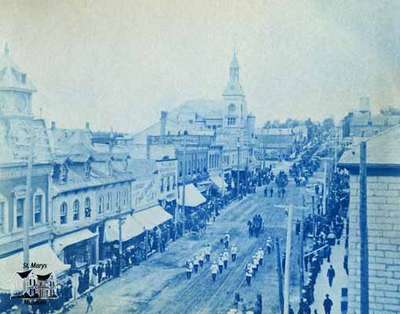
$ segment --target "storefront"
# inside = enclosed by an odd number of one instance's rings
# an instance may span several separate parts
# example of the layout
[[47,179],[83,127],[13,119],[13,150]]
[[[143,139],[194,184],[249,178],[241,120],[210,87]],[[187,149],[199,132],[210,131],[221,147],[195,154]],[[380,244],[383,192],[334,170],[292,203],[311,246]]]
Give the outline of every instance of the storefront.
[[96,264],[98,258],[97,254],[97,250],[98,242],[97,234],[92,232],[88,229],[82,229],[56,238],[53,243],[53,247],[58,256],[67,264],[71,265],[72,268],[80,268],[86,265]]
[[102,249],[104,258],[110,258],[114,255],[118,256],[119,252],[119,240],[121,236],[122,246],[123,253],[129,247],[136,246],[139,244],[143,237],[145,231],[145,227],[135,219],[134,219],[133,215],[128,215],[119,219],[112,219],[105,222],[103,243],[102,244],[103,248]]
[[[192,184],[186,184],[185,189],[184,206],[187,207],[195,208],[205,203],[206,203],[206,199],[198,189]],[[183,186],[179,186],[178,193],[178,205],[183,206]]]
[[[29,249],[29,262],[30,266],[36,264],[47,265],[44,267],[34,268],[34,273],[37,275],[45,275],[52,273],[59,275],[68,270],[71,266],[62,262],[57,256],[48,243]],[[0,259],[1,278],[0,283],[0,291],[13,293],[11,292],[21,291],[23,288],[23,282],[17,273],[23,271],[23,252],[21,251],[14,254]]]

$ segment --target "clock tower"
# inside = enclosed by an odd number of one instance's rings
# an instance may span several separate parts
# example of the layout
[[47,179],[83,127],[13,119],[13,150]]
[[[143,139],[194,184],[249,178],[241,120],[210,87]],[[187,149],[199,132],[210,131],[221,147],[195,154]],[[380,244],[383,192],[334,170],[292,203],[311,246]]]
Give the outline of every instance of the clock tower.
[[0,116],[7,116],[28,117],[32,117],[32,110],[31,99],[32,95],[36,90],[32,83],[28,79],[26,73],[22,72],[10,57],[10,51],[6,43],[3,54],[0,59]]
[[236,50],[234,50],[232,59],[229,70],[229,77],[228,82],[223,94],[224,104],[224,115],[223,124],[225,128],[246,128],[247,110],[247,106],[244,92],[240,83],[239,78],[239,66],[237,58],[237,54]]

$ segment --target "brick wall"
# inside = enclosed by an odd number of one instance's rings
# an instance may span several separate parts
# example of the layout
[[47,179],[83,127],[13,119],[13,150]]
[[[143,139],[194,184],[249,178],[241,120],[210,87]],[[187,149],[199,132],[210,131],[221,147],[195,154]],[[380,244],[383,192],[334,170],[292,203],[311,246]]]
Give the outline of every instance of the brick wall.
[[[369,245],[369,288],[370,314],[400,314],[400,177],[380,176],[372,176],[367,179],[368,189],[367,193]],[[351,194],[349,214],[350,220],[349,251],[349,314],[359,314],[360,300],[360,265],[359,214],[359,176],[351,176]]]

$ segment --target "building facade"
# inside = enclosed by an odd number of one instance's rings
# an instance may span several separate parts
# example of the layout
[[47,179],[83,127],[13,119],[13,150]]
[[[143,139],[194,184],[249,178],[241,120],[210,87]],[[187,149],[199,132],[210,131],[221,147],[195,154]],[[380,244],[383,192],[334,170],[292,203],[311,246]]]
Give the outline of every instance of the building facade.
[[[369,301],[369,313],[376,314],[386,313],[392,314],[400,312],[399,294],[400,288],[400,196],[400,164],[398,139],[400,135],[400,127],[395,127],[369,139],[367,143],[367,205],[368,235]],[[360,160],[359,147],[354,149],[347,151],[340,160],[340,164],[348,169],[351,175],[350,180],[349,235],[349,247],[348,251],[349,261],[349,314],[360,314],[360,253],[359,200],[360,195],[359,184],[359,164]]]

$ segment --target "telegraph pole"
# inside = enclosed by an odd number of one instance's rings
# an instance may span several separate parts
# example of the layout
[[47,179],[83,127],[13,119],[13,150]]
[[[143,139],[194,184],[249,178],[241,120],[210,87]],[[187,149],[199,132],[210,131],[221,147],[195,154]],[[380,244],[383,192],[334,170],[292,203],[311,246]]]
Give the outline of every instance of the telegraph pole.
[[302,291],[304,284],[304,206],[302,209],[302,213],[300,229],[300,285],[299,290],[300,288],[299,295],[300,301],[301,303],[302,297]]
[[327,172],[328,172],[327,165],[328,161],[329,160],[325,159],[324,166],[324,185],[323,196],[322,213],[324,215],[326,215],[326,205],[327,191],[328,187]]
[[275,240],[276,246],[276,255],[277,269],[276,267],[278,278],[279,300],[280,309],[280,313],[282,314],[284,310],[284,305],[283,286],[282,269],[281,258],[280,247],[279,238],[276,238],[276,242]]
[[365,314],[369,314],[369,291],[368,254],[368,235],[367,212],[367,146],[366,141],[362,141],[360,147],[360,173],[359,171],[360,179],[359,183],[360,185],[360,204],[359,217],[360,239],[360,307],[360,313]]
[[33,165],[34,143],[34,139],[33,130],[31,130],[32,133],[29,138],[29,152],[27,164],[26,190],[26,195],[24,203],[23,224],[23,268],[27,270],[29,267],[30,258],[29,253],[29,235],[30,221],[32,217],[31,212],[32,214],[32,171]]
[[187,168],[186,153],[186,131],[184,132],[183,147],[183,162],[184,168],[183,175],[183,179],[182,198],[182,206],[183,216],[182,233],[184,233],[185,229],[185,219],[186,221],[185,212],[185,201],[186,183]]
[[286,246],[285,267],[285,271],[284,292],[284,314],[289,314],[289,306],[290,284],[290,257],[291,253],[292,231],[293,209],[293,205],[289,205],[288,210],[288,216],[287,235]]
[[238,151],[237,166],[238,167],[236,177],[236,196],[239,197],[239,182],[240,178],[239,175],[240,159],[240,141],[238,140],[240,140],[238,137],[237,147]]

